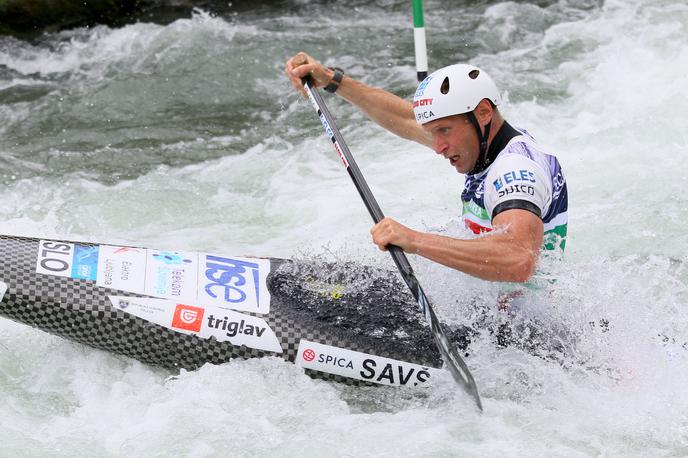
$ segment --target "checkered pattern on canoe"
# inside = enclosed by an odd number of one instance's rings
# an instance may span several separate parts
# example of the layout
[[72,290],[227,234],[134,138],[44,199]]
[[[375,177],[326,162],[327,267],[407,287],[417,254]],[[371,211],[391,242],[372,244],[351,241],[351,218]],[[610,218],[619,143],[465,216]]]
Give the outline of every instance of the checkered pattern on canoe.
[[[134,358],[145,363],[170,368],[195,369],[206,363],[221,364],[233,358],[247,358],[265,356],[266,352],[229,343],[176,332],[112,307],[107,295],[134,295],[97,286],[94,282],[55,276],[36,274],[36,265],[39,239],[0,235],[0,281],[7,283],[8,289],[0,305],[0,314],[50,333],[97,348]],[[417,350],[396,346],[388,338],[380,349],[380,339],[352,334],[344,330],[310,318],[305,311],[290,306],[296,298],[286,298],[273,294],[270,315],[260,315],[273,330],[282,347],[284,360],[294,362],[301,338],[325,344],[431,366],[439,366],[439,355],[424,348],[420,354]],[[357,384],[361,382],[342,377],[308,370],[310,376]],[[275,267],[286,261],[272,260]]]

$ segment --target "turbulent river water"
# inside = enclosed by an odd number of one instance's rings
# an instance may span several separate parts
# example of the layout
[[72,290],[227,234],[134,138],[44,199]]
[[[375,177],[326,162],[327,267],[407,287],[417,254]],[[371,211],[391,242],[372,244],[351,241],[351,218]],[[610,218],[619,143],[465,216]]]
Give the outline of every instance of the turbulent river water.
[[[688,456],[688,210],[686,157],[688,114],[688,5],[679,0],[484,2],[428,0],[425,5],[430,68],[466,61],[485,67],[505,93],[504,115],[512,124],[525,128],[560,159],[569,183],[569,238],[564,262],[547,262],[541,270],[556,277],[546,293],[542,324],[577,336],[564,364],[477,340],[468,361],[480,389],[485,410],[481,415],[447,375],[424,389],[353,388],[309,379],[300,369],[277,358],[233,362],[175,374],[79,345],[0,318],[0,456]],[[94,27],[45,36],[33,44],[0,37],[0,233],[246,255],[347,260],[393,268],[390,260],[369,242],[370,219],[308,103],[292,90],[282,72],[285,58],[302,49],[364,81],[410,98],[416,86],[410,2],[383,0],[344,2],[290,2],[288,7],[214,17],[202,11],[166,26],[140,23],[117,29]],[[341,100],[328,95],[327,101],[384,212],[414,228],[466,236],[457,219],[463,178],[433,152],[382,131]],[[494,304],[501,287],[410,257],[439,315],[459,322],[466,302]]]

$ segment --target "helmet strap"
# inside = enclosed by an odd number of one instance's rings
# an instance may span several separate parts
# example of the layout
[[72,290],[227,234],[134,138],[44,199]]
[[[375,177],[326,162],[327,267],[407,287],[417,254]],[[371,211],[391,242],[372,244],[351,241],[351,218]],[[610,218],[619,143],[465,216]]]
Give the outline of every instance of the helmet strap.
[[472,111],[467,114],[468,118],[475,128],[479,142],[479,156],[473,169],[467,174],[474,174],[482,171],[489,165],[487,162],[488,139],[490,133],[491,121],[484,126],[485,130],[484,135],[481,129],[480,125],[474,113]]

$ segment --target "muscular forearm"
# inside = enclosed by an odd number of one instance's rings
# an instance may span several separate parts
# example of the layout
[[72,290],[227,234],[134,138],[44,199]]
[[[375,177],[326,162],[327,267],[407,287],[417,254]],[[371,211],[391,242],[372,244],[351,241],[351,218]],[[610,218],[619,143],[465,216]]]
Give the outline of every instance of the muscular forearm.
[[395,95],[381,89],[369,86],[357,80],[345,76],[337,91],[338,94],[358,108],[369,118],[384,128],[401,137],[432,147],[432,138],[415,121],[411,102],[405,100]]
[[476,239],[466,240],[456,239],[435,234],[417,232],[414,242],[412,251],[424,257],[447,266],[486,280],[495,281],[524,282],[528,280],[533,273],[539,252],[533,250],[528,246],[517,243],[507,231],[500,233],[492,233]]
[[[336,88],[336,93],[351,103],[363,112],[369,118],[384,128],[401,137],[432,147],[432,137],[415,121],[412,103],[381,89],[370,86],[345,75]],[[305,53],[300,52],[286,62],[285,71],[295,89],[304,93],[301,78],[310,77],[317,87],[324,87],[333,82],[335,71],[326,67]]]

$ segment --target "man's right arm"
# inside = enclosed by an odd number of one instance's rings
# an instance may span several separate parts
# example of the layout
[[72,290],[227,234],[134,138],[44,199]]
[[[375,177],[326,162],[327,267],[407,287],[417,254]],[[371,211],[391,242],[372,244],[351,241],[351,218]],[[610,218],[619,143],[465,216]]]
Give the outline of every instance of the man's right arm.
[[[411,140],[432,148],[432,137],[415,121],[412,103],[381,89],[367,85],[346,75],[342,79],[336,93],[355,106],[369,118],[382,127],[403,138]],[[324,87],[332,80],[334,72],[303,52],[299,53],[287,61],[285,72],[296,89],[304,93],[300,78],[310,75],[317,87]]]

